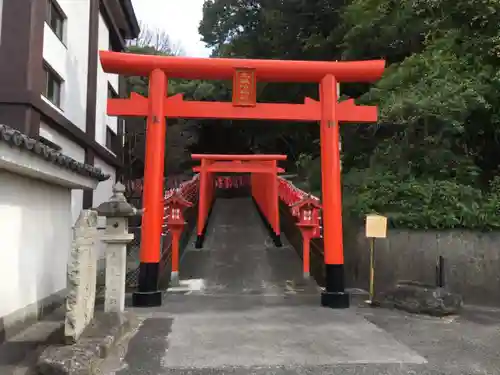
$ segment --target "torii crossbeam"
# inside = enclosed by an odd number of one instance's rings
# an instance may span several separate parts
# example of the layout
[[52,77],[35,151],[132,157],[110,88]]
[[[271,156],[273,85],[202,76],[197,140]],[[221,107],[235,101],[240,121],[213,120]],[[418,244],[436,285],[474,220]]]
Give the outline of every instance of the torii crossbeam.
[[[164,114],[169,118],[206,119],[262,120],[312,122],[321,120],[321,107],[320,102],[306,97],[304,104],[289,104],[257,103],[251,107],[235,107],[232,103],[216,102],[185,101],[181,93],[164,99]],[[149,109],[149,99],[136,93],[132,93],[130,99],[109,99],[108,106],[108,116],[137,116],[144,117],[148,115]],[[337,104],[337,113],[339,122],[357,123],[362,122],[373,122],[377,120],[377,106],[355,106],[354,100],[350,99]]]
[[[349,307],[349,297],[345,291],[344,283],[339,138],[339,122],[376,122],[378,108],[370,106],[356,106],[353,100],[338,102],[337,84],[344,82],[374,82],[382,76],[386,62],[382,60],[347,62],[332,62],[173,57],[142,55],[101,51],[100,58],[104,72],[127,75],[150,76],[148,99],[134,93],[129,99],[108,99],[108,116],[147,116],[144,192],[144,214],[142,228],[141,257],[139,290],[133,297],[134,305],[149,306],[161,304],[161,293],[157,289],[160,255],[160,243],[163,215],[163,182],[166,122],[166,118],[254,119],[292,121],[320,121],[324,252],[326,283],[326,289],[322,296],[322,305],[333,307]],[[233,80],[233,98],[232,103],[185,101],[181,95],[167,97],[167,78]],[[320,88],[320,102],[306,98],[303,104],[256,103],[256,86],[257,80],[271,82],[293,82],[318,83]]]

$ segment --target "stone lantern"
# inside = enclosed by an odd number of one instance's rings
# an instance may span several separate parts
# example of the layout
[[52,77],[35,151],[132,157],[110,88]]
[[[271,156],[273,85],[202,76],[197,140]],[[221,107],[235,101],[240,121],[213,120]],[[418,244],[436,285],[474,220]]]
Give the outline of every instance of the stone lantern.
[[128,222],[128,218],[139,215],[143,212],[137,209],[128,203],[124,195],[125,189],[124,185],[119,182],[113,186],[113,194],[109,200],[99,205],[97,209],[98,215],[106,217],[106,226],[104,234],[101,239],[105,243],[106,265],[105,288],[105,312],[114,312],[119,313],[124,311],[125,307],[125,295],[126,273],[127,264],[126,259],[126,247],[134,238],[133,234],[129,233]]

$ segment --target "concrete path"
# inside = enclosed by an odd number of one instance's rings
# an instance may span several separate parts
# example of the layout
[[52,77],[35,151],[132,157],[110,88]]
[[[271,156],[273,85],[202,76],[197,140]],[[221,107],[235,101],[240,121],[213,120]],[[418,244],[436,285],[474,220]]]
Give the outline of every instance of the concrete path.
[[500,315],[491,319],[466,317],[458,320],[416,317],[393,311],[359,307],[355,300],[352,308],[345,310],[332,310],[319,307],[319,290],[313,282],[301,280],[301,265],[297,253],[285,242],[284,248],[275,248],[250,201],[237,199],[226,201],[218,200],[210,224],[204,249],[189,248],[181,263],[182,287],[167,292],[163,307],[146,310],[132,309],[142,318],[142,324],[107,361],[102,368],[102,374],[131,375],[196,374],[374,374],[500,374]]
[[181,261],[180,274],[185,284],[191,284],[194,293],[206,295],[266,295],[270,296],[287,294],[318,294],[319,290],[313,280],[307,281],[302,280],[302,268],[301,261],[296,252],[284,239],[284,247],[276,248],[251,200],[244,198],[235,199],[217,199],[208,226],[204,245],[202,249],[196,249],[190,245]]

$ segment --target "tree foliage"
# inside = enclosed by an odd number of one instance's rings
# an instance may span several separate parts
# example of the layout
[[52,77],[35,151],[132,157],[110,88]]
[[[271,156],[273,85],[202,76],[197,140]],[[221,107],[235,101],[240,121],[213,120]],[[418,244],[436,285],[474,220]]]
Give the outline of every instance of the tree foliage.
[[175,56],[184,54],[184,50],[180,44],[172,40],[169,34],[165,31],[157,28],[153,29],[143,22],[139,22],[140,32],[136,39],[128,41],[128,52],[145,52],[146,54]]
[[[358,84],[341,85],[342,95],[357,98],[357,102],[379,105],[380,117],[377,124],[346,124],[342,126],[344,199],[345,209],[359,216],[374,211],[391,214],[394,224],[414,228],[451,228],[460,227],[490,229],[500,227],[497,217],[499,206],[498,180],[500,160],[499,146],[500,132],[500,49],[500,0],[206,0],[199,30],[206,42],[218,57],[234,57],[315,60],[343,60],[384,58],[387,62],[387,69],[382,79],[374,85]],[[320,190],[318,127],[314,124],[284,124],[247,122],[241,126],[226,122],[213,122],[209,131],[201,131],[198,146],[200,150],[209,145],[219,152],[227,151],[232,146],[246,144],[246,150],[262,152],[283,152],[289,154],[293,166],[296,161],[305,172],[312,190]],[[259,98],[263,101],[301,102],[305,96],[318,97],[316,85],[274,84],[259,85]],[[231,142],[207,143],[212,131],[217,133],[221,128]]]
[[[190,154],[189,148],[198,142],[198,131],[196,122],[184,120],[173,121],[169,119],[167,126],[165,162],[165,171],[169,174],[181,174],[189,167]],[[125,174],[127,179],[133,179],[142,177],[144,173],[146,118],[134,118],[127,120],[124,154]],[[176,56],[184,53],[182,47],[172,41],[168,34],[158,29],[152,29],[141,23],[141,31],[138,37],[128,43],[127,52],[132,53],[150,55]],[[149,77],[137,76],[126,76],[127,96],[134,92],[148,97]],[[168,91],[170,95],[183,92],[193,96],[203,88],[195,82],[169,81]]]

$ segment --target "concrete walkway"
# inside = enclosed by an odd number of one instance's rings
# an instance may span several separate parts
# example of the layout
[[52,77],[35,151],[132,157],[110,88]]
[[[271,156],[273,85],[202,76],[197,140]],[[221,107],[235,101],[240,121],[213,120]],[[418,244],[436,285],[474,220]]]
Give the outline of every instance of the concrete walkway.
[[358,307],[356,300],[352,308],[345,310],[332,310],[319,307],[319,290],[312,281],[301,281],[301,264],[296,252],[285,242],[284,248],[275,248],[250,201],[243,199],[217,200],[210,224],[204,249],[189,248],[182,261],[180,270],[183,286],[167,293],[163,307],[145,310],[133,309],[142,318],[142,324],[107,361],[102,368],[102,374],[132,375],[201,374],[415,374],[500,374],[500,315],[488,318],[466,317],[455,320],[412,316],[394,311]]
[[304,283],[302,276],[302,268],[301,261],[296,252],[285,240],[284,247],[276,248],[251,200],[244,198],[235,199],[217,199],[209,223],[204,244],[202,249],[195,249],[192,245],[188,248],[181,261],[180,270],[181,278],[192,285],[194,293],[206,295],[252,295],[271,296],[294,293],[318,295],[319,290],[313,280]]

